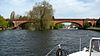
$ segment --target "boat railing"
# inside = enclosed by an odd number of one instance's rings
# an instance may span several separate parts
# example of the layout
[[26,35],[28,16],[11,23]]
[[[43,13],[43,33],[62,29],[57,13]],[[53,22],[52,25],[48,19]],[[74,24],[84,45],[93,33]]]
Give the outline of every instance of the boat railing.
[[[49,55],[54,56],[54,55],[50,55],[52,54],[56,54],[55,55],[56,56],[67,56],[67,52],[66,52],[61,48],[61,44],[59,44],[56,46],[48,52],[45,56],[51,56]],[[56,51],[55,52],[55,53],[52,52]]]
[[49,56],[57,47],[59,45],[56,46],[48,52],[45,56]]

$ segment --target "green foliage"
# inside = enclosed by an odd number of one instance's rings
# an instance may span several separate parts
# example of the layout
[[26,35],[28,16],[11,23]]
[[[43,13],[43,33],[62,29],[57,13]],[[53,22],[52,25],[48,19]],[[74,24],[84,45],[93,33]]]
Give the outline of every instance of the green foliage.
[[86,28],[89,29],[100,30],[100,27],[88,27],[90,28]]
[[8,21],[8,27],[14,27],[14,23],[12,21]]
[[25,23],[19,26],[23,29],[29,29],[33,27],[34,26],[30,23]]
[[91,27],[91,23],[89,22],[84,22],[84,27],[85,29]]
[[55,29],[59,29],[64,27],[64,24],[55,24],[54,30]]
[[54,15],[53,17],[52,15],[52,19],[55,19]]
[[37,3],[36,4],[30,12],[29,10],[28,16],[31,20],[32,18],[34,22],[35,20],[35,22],[34,26],[36,30],[40,30],[41,31],[45,30],[49,30],[53,28],[54,25],[52,17],[53,15],[53,10],[52,5],[45,1]]
[[99,18],[96,23],[96,27],[100,27],[100,18]]
[[3,16],[0,15],[0,26],[3,27],[7,27],[7,24],[8,22],[4,20]]

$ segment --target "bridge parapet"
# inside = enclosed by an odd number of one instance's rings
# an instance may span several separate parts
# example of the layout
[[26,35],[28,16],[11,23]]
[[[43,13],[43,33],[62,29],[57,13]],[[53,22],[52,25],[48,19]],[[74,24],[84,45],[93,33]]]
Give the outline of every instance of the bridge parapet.
[[68,20],[73,21],[84,21],[82,20],[87,21],[97,21],[99,19],[52,19],[55,21],[64,21]]

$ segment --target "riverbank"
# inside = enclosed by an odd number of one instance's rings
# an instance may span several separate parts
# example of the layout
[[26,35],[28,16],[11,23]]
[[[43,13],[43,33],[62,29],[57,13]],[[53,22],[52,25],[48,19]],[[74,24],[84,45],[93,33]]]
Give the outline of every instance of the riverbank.
[[98,27],[92,27],[85,29],[87,30],[91,30],[96,31],[100,31],[100,28]]
[[100,32],[100,29],[86,29],[84,30],[89,30],[96,31]]

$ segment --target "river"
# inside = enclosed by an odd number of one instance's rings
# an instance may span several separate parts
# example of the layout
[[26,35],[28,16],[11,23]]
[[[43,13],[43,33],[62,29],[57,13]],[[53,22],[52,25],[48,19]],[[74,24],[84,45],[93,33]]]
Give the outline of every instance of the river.
[[84,47],[88,47],[89,41],[90,38],[95,37],[100,37],[100,32],[93,31],[87,30],[81,30],[69,29],[71,30],[65,29],[59,29],[59,30],[43,31],[44,32],[39,31],[25,30],[12,30],[0,31],[0,56],[45,56],[51,49],[57,45],[57,44],[62,43],[62,48],[66,50],[67,50],[68,54],[69,53],[75,52],[79,50],[80,38],[82,39],[82,48]]

